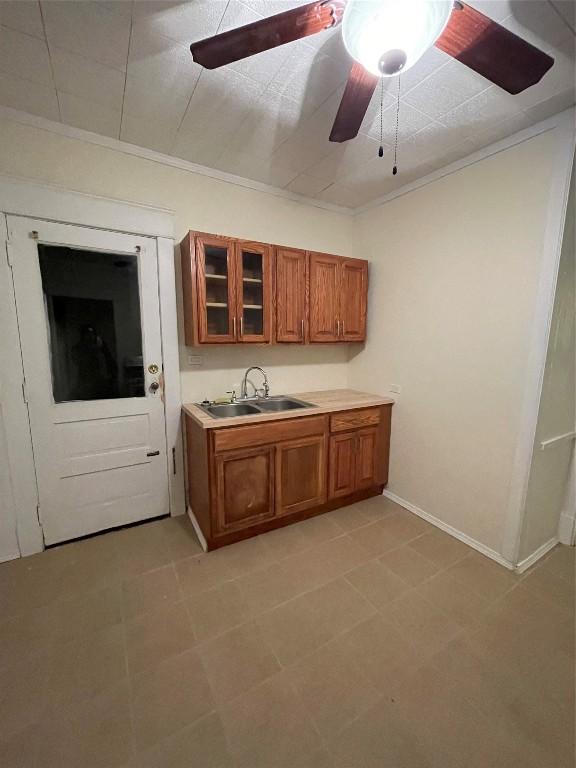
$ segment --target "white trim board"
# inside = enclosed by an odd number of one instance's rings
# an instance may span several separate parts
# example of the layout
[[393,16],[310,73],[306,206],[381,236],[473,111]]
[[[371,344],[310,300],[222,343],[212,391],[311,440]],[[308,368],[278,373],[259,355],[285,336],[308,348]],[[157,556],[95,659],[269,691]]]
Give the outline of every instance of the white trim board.
[[509,570],[515,570],[514,565],[497,552],[438,518],[420,508],[408,501],[385,489],[383,495],[403,507],[445,532],[501,565]]
[[552,186],[548,204],[547,221],[542,248],[539,281],[531,331],[519,430],[512,472],[502,549],[503,556],[512,563],[518,563],[528,487],[536,434],[538,417],[556,290],[576,140],[576,129],[574,123],[575,109],[564,112],[552,121],[556,136]]
[[239,186],[326,210],[354,216],[381,205],[450,174],[554,128],[565,118],[574,120],[574,107],[487,146],[461,159],[428,174],[387,194],[356,208],[340,206],[294,193],[284,189],[184,160],[170,155],[53,121],[5,106],[0,106],[0,117],[24,125],[28,125],[52,133],[110,149],[129,155],[142,158],[156,163],[222,181]]
[[554,537],[542,545],[529,556],[517,564],[515,571],[519,573],[523,573],[545,555],[558,544],[558,538]]
[[147,236],[174,238],[174,213],[166,209],[162,209],[69,190],[56,186],[4,175],[0,175],[0,212],[50,221],[74,224],[94,228]]
[[436,170],[362,206],[354,209],[353,214],[357,215],[385,204],[395,199],[436,181],[446,176],[453,174],[466,167],[480,162],[485,159],[551,130],[570,121],[574,122],[575,116],[575,108],[571,108],[489,145],[440,169]]
[[[162,344],[164,361],[166,430],[169,459],[170,509],[172,515],[184,513],[184,472],[181,437],[179,423],[181,409],[179,355],[176,314],[176,292],[174,262],[174,217],[170,211],[65,190],[24,180],[0,176],[0,217],[4,222],[4,213],[55,222],[154,238],[157,242]],[[23,373],[14,365],[10,372],[16,377],[11,396],[12,408],[7,412],[11,418],[6,420],[12,480],[17,510],[18,543],[22,556],[43,550],[42,536],[37,516],[37,499],[33,452],[26,409],[22,396]],[[13,291],[4,306],[9,322],[4,327],[4,343],[19,351],[13,355],[20,360],[20,345]],[[2,258],[0,272],[5,269],[8,277],[2,284],[13,286],[6,259]],[[175,448],[176,474],[173,473],[172,448]]]
[[239,186],[326,210],[351,215],[352,209],[308,197],[277,187],[198,164],[153,150],[53,121],[8,107],[0,106],[0,117],[20,124],[32,126],[45,131],[107,148],[191,173],[205,176]]

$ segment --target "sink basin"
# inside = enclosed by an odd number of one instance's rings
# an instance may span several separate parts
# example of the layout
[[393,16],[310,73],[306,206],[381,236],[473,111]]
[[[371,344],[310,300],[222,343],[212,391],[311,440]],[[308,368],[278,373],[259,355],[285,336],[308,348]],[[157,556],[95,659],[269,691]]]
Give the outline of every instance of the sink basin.
[[256,406],[245,403],[232,403],[228,404],[206,406],[205,410],[213,416],[218,418],[222,418],[247,415],[256,414],[261,412]]
[[279,412],[296,409],[311,407],[311,404],[291,398],[277,397],[279,398],[273,398],[266,400],[258,400],[258,407],[261,411],[268,412]]
[[199,407],[214,418],[225,418],[258,414],[288,411],[298,409],[313,407],[312,404],[290,397],[279,396],[270,398],[254,400],[250,402],[236,402],[227,404],[211,405],[198,403]]

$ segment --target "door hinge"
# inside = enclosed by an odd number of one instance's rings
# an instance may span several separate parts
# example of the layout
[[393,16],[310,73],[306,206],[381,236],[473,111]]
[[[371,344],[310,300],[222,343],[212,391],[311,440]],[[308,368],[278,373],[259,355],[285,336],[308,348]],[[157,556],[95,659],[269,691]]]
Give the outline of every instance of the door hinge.
[[176,451],[174,447],[172,447],[172,457],[173,471],[173,475],[177,475],[176,462]]
[[22,392],[24,403],[28,404],[28,397],[27,390],[26,381],[24,378],[22,381]]
[[13,266],[12,247],[13,247],[10,241],[6,240],[5,243],[7,262],[9,267],[12,268]]

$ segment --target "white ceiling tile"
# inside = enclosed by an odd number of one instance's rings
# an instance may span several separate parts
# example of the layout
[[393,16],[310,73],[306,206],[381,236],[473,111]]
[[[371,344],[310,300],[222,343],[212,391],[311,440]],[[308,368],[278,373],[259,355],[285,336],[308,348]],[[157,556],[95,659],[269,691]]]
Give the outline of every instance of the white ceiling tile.
[[87,100],[69,93],[58,92],[58,96],[62,119],[64,123],[89,131],[114,138],[119,138],[121,117],[121,111],[110,109],[97,102]]
[[487,88],[491,83],[456,60],[452,60],[410,91],[404,98],[407,103],[433,118],[438,118],[463,102]]
[[312,197],[318,194],[327,186],[327,182],[321,179],[315,178],[306,174],[300,174],[287,185],[286,189],[292,192]]
[[288,138],[291,133],[297,129],[303,119],[301,106],[297,102],[284,98],[281,94],[265,91],[254,105],[244,121],[235,127],[230,140],[230,148],[236,150],[261,157],[265,157],[273,153],[276,148]]
[[60,119],[58,104],[55,89],[49,86],[41,85],[9,75],[0,72],[0,104],[56,121]]
[[[400,76],[401,95],[406,95],[410,90],[418,85],[433,73],[453,60],[449,55],[436,48],[430,48],[425,54],[414,66]],[[389,78],[392,86],[390,90],[395,92],[394,85],[397,78]]]
[[378,158],[379,142],[367,136],[360,134],[355,139],[338,145],[334,150],[323,159],[308,168],[307,173],[311,176],[326,182],[331,182],[345,174],[359,165],[371,159]]
[[174,144],[178,127],[178,120],[159,116],[151,121],[123,112],[120,135],[121,140],[164,153],[170,153]]
[[214,35],[217,31],[227,5],[227,0],[194,0],[194,2],[181,2],[177,0],[137,0],[134,4],[133,18],[135,23],[144,23],[149,29],[151,34],[158,34],[172,39],[188,46],[192,42]]
[[552,0],[552,4],[562,17],[566,23],[574,29],[576,26],[576,2],[573,0]]
[[215,70],[206,70],[202,71],[195,88],[181,127],[182,131],[196,131],[204,125],[217,120],[230,122],[234,127],[238,127],[262,92],[262,87],[233,71],[226,68]]
[[[430,124],[431,120],[428,116],[405,102],[401,101],[399,116],[399,128],[398,130],[399,140],[405,139]],[[383,136],[383,143],[391,146],[394,142],[396,127],[396,105],[393,103],[384,109],[382,122]],[[380,119],[379,112],[377,112],[371,124],[362,123],[360,131],[379,141],[380,139]]]
[[54,48],[50,52],[56,88],[60,91],[100,104],[111,110],[121,111],[125,80],[125,74],[118,69],[107,67],[93,60],[84,58],[60,49]]
[[52,85],[52,77],[47,46],[44,40],[7,28],[0,28],[0,72],[13,75],[41,84]]
[[318,199],[340,206],[354,208],[362,204],[364,200],[362,193],[347,186],[341,183],[335,183],[317,194]]
[[179,97],[164,89],[150,88],[147,79],[140,77],[127,77],[123,102],[123,113],[128,114],[146,121],[167,120],[180,123],[186,111],[188,100],[186,96]]
[[50,45],[93,59],[109,66],[125,70],[128,51],[131,21],[131,4],[122,2],[95,2],[91,0],[83,2],[60,0],[43,1],[42,5],[48,41]]
[[44,32],[40,8],[38,0],[3,0],[0,3],[0,24],[36,37],[44,39]]
[[576,103],[576,95],[573,88],[540,102],[532,107],[528,108],[525,113],[530,123],[535,123],[559,113],[572,106]]
[[494,85],[447,113],[441,118],[441,122],[448,126],[467,127],[470,136],[517,114],[521,111],[519,103],[516,97]]
[[215,167],[233,174],[241,176],[276,186],[284,187],[298,175],[298,169],[287,159],[282,158],[262,159],[249,154],[234,151],[226,150],[219,160],[215,163]]
[[188,48],[175,40],[153,32],[149,26],[141,22],[133,24],[131,39],[127,73],[129,77],[146,84],[153,102],[154,91],[160,91],[166,96],[171,97],[178,101],[182,99],[189,100],[201,72],[203,68],[194,62]]

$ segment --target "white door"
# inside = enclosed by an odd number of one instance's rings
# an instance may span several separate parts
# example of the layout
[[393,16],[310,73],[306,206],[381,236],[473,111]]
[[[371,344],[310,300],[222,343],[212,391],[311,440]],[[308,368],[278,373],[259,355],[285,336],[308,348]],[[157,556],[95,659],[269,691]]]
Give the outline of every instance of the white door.
[[154,239],[16,217],[8,217],[10,260],[12,264],[23,361],[39,495],[39,514],[46,544],[52,544],[121,525],[162,515],[169,511],[165,429],[162,390],[162,362],[156,245]]

